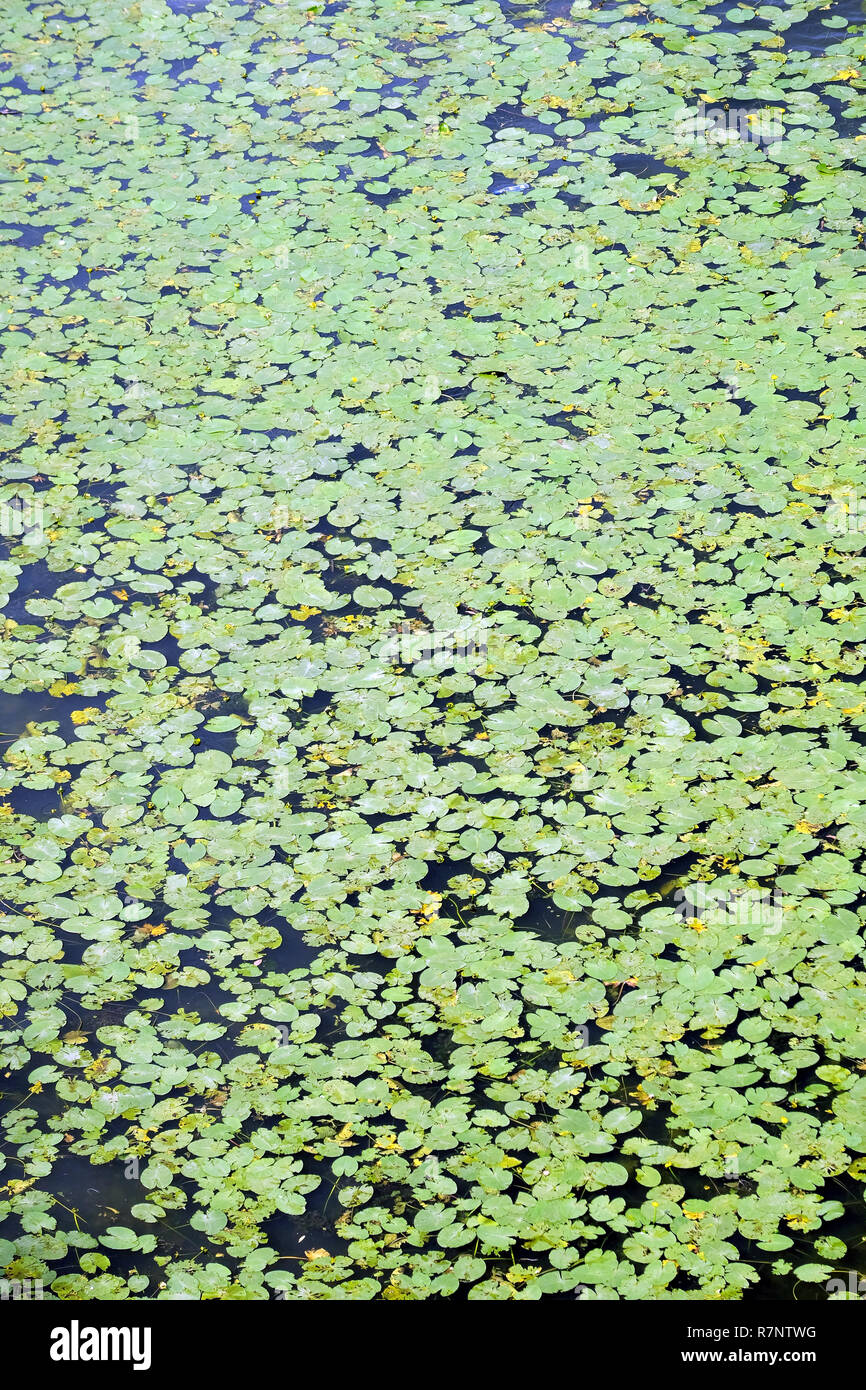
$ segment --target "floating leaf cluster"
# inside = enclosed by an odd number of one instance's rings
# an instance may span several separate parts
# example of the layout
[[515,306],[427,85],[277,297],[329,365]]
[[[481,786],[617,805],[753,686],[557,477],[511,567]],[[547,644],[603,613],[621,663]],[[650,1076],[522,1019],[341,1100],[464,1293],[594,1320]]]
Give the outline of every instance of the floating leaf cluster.
[[498,5],[491,0],[222,3],[92,0],[83,14],[11,0],[2,55],[3,472],[0,867],[0,1268],[60,1299],[731,1299],[812,1285],[855,1266],[866,1161],[866,977],[864,965],[866,538],[863,533],[864,115],[866,40],[850,6],[677,3]]

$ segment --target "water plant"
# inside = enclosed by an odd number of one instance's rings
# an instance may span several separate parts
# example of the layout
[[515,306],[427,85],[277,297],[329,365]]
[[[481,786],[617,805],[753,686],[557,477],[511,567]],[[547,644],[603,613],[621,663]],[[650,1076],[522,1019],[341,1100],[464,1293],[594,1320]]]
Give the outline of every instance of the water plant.
[[0,970],[0,1267],[59,1299],[739,1299],[767,1288],[820,1296],[859,1267],[866,1138],[863,936],[866,581],[863,473],[863,25],[842,6],[702,3],[498,5],[493,0],[88,4],[85,14],[11,0],[4,39],[3,392],[2,559]]

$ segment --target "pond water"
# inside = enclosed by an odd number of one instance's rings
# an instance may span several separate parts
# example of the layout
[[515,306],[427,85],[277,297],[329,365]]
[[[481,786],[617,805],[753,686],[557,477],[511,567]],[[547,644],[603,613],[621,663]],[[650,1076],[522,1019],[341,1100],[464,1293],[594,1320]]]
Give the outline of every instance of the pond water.
[[862,1185],[866,1167],[862,662],[866,637],[862,436],[864,7],[858,4],[510,3],[96,3],[83,12],[13,0],[3,63],[4,404],[0,515],[3,880],[0,886],[0,1047],[2,1051],[0,1265],[63,1299],[825,1299],[865,1271]]

